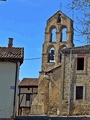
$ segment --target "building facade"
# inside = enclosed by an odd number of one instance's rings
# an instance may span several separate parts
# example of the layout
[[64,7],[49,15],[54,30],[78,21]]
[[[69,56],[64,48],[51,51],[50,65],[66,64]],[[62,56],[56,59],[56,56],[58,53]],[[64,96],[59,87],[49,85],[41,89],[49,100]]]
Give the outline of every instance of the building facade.
[[11,38],[9,38],[9,40],[8,47],[0,47],[0,119],[9,119],[13,117],[15,117],[16,111],[16,103],[18,89],[17,91],[17,85],[19,78],[19,70],[20,66],[23,62],[23,60],[24,48],[18,48],[12,47],[13,43],[13,39]]
[[31,111],[32,101],[35,100],[36,95],[37,97],[38,91],[38,78],[23,78],[23,80],[19,83],[18,88],[19,86],[18,102],[18,110],[17,108],[18,115],[25,115],[23,116],[27,115],[30,115]]
[[[31,113],[33,114],[52,115],[60,115],[58,116],[66,115],[64,116],[71,115],[86,115],[90,114],[90,111],[88,106],[90,105],[89,98],[89,77],[90,55],[90,46],[74,47],[73,38],[74,31],[73,26],[73,20],[60,11],[56,13],[47,20],[47,22],[45,30],[45,38],[43,46],[42,57],[42,68],[40,72],[38,86],[38,94],[36,97],[35,101],[32,102],[32,109]],[[54,39],[53,35],[55,35]]]
[[62,104],[66,107],[62,107],[62,113],[65,112],[64,114],[77,115],[90,115],[90,109],[89,111],[90,101],[90,45],[86,45],[86,46],[79,47],[75,47],[71,49],[66,49],[62,51],[63,55],[62,71],[64,71],[63,73],[62,86],[63,90],[62,93],[62,102],[65,104]]

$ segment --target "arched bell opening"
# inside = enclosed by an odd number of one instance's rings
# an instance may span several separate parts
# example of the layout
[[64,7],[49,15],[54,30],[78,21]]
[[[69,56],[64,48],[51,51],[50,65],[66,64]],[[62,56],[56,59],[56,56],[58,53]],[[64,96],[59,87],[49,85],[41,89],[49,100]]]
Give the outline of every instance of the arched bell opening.
[[50,49],[48,55],[48,62],[55,62],[55,48],[53,47],[51,48]]

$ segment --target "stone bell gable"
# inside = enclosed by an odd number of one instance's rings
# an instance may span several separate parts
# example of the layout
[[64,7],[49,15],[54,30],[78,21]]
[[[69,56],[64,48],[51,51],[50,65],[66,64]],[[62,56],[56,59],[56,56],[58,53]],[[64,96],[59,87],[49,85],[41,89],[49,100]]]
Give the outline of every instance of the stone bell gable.
[[[45,31],[45,38],[43,46],[42,59],[42,70],[44,71],[48,71],[46,70],[52,69],[52,68],[57,66],[60,65],[61,61],[61,51],[64,47],[71,48],[74,46],[73,41],[73,20],[68,17],[63,13],[60,11],[57,12],[47,20]],[[63,35],[63,30],[65,30],[64,33]],[[55,38],[52,37],[55,36]],[[65,38],[62,37],[66,36],[65,37]],[[54,29],[54,34],[53,32]]]

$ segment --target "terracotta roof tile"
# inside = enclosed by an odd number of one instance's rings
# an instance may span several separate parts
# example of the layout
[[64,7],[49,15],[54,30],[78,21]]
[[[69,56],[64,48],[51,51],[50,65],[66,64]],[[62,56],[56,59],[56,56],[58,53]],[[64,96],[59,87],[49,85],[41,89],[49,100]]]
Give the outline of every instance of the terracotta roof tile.
[[24,48],[12,47],[12,52],[10,54],[8,51],[8,47],[0,47],[0,60],[3,59],[3,60],[7,58],[8,59],[19,59],[20,61],[20,58],[23,62],[24,52]]
[[18,86],[20,87],[23,86],[38,86],[38,78],[23,78],[23,79],[19,84]]
[[81,46],[71,48],[74,50],[90,50],[90,45],[84,45],[86,46]]

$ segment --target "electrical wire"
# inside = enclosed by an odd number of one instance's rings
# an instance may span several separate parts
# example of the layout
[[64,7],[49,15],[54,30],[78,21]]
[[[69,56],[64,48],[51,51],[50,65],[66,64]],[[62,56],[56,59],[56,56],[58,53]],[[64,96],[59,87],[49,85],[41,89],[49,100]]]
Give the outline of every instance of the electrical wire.
[[27,58],[25,59],[23,60],[31,60],[42,59],[40,58]]

